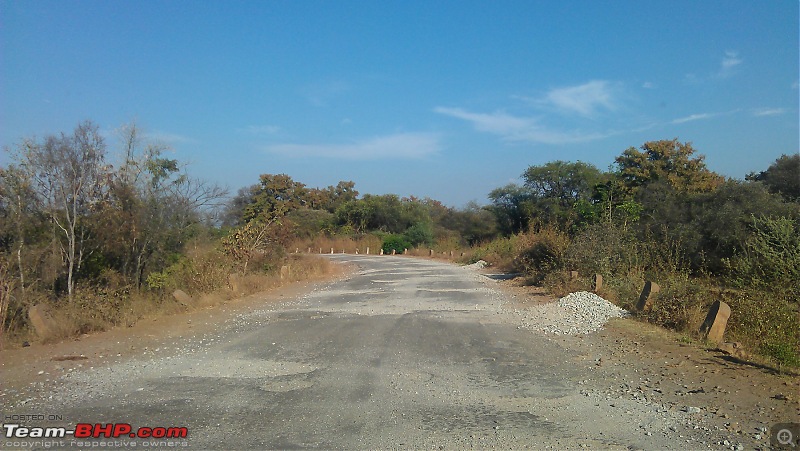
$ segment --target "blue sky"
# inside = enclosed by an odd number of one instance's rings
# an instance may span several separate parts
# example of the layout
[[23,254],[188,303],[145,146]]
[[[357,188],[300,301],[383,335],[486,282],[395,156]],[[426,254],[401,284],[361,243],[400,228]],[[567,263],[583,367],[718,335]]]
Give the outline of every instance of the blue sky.
[[361,193],[428,196],[458,207],[473,199],[484,204],[490,190],[516,180],[527,167],[554,160],[587,161],[605,170],[624,149],[652,140],[676,138],[693,143],[711,169],[736,179],[765,168],[782,154],[798,153],[798,22],[797,0],[590,1],[176,1],[0,1],[0,145],[11,148],[22,138],[70,130],[87,118],[101,126],[114,153],[114,130],[134,120],[151,138],[173,147],[173,157],[188,163],[189,173],[236,189],[255,183],[261,173],[285,173],[310,186],[325,186],[352,179]]

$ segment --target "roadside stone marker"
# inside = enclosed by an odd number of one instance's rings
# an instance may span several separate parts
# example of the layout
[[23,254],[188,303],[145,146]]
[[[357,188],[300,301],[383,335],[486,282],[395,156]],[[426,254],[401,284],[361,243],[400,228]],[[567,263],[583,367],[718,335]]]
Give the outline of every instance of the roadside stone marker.
[[727,304],[721,301],[716,301],[711,307],[700,329],[701,334],[703,334],[708,341],[717,344],[724,343],[724,334],[728,320],[731,314],[731,309]]
[[366,255],[369,255],[370,253],[370,247],[366,247]]
[[656,294],[660,291],[660,286],[655,283],[647,280],[640,295],[639,301],[636,307],[638,311],[643,311],[652,307],[652,304]]
[[578,279],[579,275],[578,271],[570,271],[570,279],[573,280],[573,281]]
[[31,306],[28,311],[28,317],[36,333],[41,339],[51,335],[54,327],[54,322],[48,311],[47,307],[41,304],[36,304],[38,305]]
[[384,255],[384,251],[383,248],[381,248],[380,253],[380,255]]
[[392,253],[390,254],[395,255],[396,255],[396,249],[392,249]]
[[330,254],[334,254],[334,249],[335,248],[331,247]]
[[230,288],[232,292],[237,293],[240,291],[240,280],[238,274],[234,273],[230,273],[228,279],[229,288]]
[[179,289],[175,290],[172,294],[176,301],[185,306],[192,303],[192,298],[188,294],[183,291]]
[[601,274],[595,274],[594,288],[594,292],[597,292],[602,289],[603,282],[603,278]]
[[429,251],[429,256],[432,257],[434,256],[434,251],[435,250],[431,249]]
[[280,272],[280,276],[281,280],[288,279],[290,275],[290,272],[291,268],[289,265],[285,265],[281,267]]

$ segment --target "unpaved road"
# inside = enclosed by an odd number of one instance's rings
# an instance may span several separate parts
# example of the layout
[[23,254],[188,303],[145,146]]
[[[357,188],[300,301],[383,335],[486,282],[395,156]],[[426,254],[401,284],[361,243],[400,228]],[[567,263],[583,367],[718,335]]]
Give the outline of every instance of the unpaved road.
[[[766,369],[731,363],[696,347],[686,346],[631,320],[615,320],[607,330],[584,336],[550,336],[524,329],[536,309],[522,296],[499,290],[498,284],[474,272],[445,263],[404,258],[335,255],[329,258],[358,265],[353,275],[282,303],[218,316],[217,323],[188,335],[171,336],[127,357],[85,355],[88,359],[51,361],[37,372],[37,389],[24,392],[29,398],[19,402],[17,389],[3,391],[3,415],[59,415],[62,421],[21,421],[29,426],[74,426],[78,423],[128,423],[135,427],[187,427],[189,438],[169,441],[173,445],[204,449],[259,449],[312,448],[337,449],[431,448],[440,449],[487,448],[737,449],[768,448],[771,423],[798,420],[797,379],[773,374]],[[5,439],[1,446],[20,447],[40,439]],[[145,439],[120,438],[95,441],[125,446]],[[66,438],[59,445],[77,448],[83,440]],[[175,317],[176,329],[185,328],[186,317]],[[5,374],[19,374],[4,365]]]

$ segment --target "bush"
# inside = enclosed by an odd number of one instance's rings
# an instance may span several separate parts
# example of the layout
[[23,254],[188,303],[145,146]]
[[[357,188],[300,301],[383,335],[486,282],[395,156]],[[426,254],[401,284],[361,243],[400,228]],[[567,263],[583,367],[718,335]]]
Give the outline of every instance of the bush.
[[390,254],[394,250],[397,254],[402,254],[406,248],[407,249],[411,247],[410,243],[404,235],[390,234],[385,237],[382,244],[382,248],[385,253]]
[[533,284],[540,284],[548,274],[564,268],[564,256],[569,243],[568,237],[552,229],[544,229],[537,233],[527,233],[519,237],[519,245],[522,249],[514,260],[515,269],[529,275]]

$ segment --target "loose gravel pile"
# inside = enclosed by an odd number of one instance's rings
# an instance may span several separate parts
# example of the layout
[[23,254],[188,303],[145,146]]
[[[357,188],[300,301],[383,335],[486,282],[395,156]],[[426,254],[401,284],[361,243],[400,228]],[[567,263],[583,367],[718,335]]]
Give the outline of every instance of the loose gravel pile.
[[593,293],[583,291],[570,294],[562,298],[558,302],[540,305],[529,310],[522,322],[523,328],[559,335],[570,335],[587,334],[600,329],[610,318],[627,316],[630,314],[625,310],[620,308],[599,296]]

